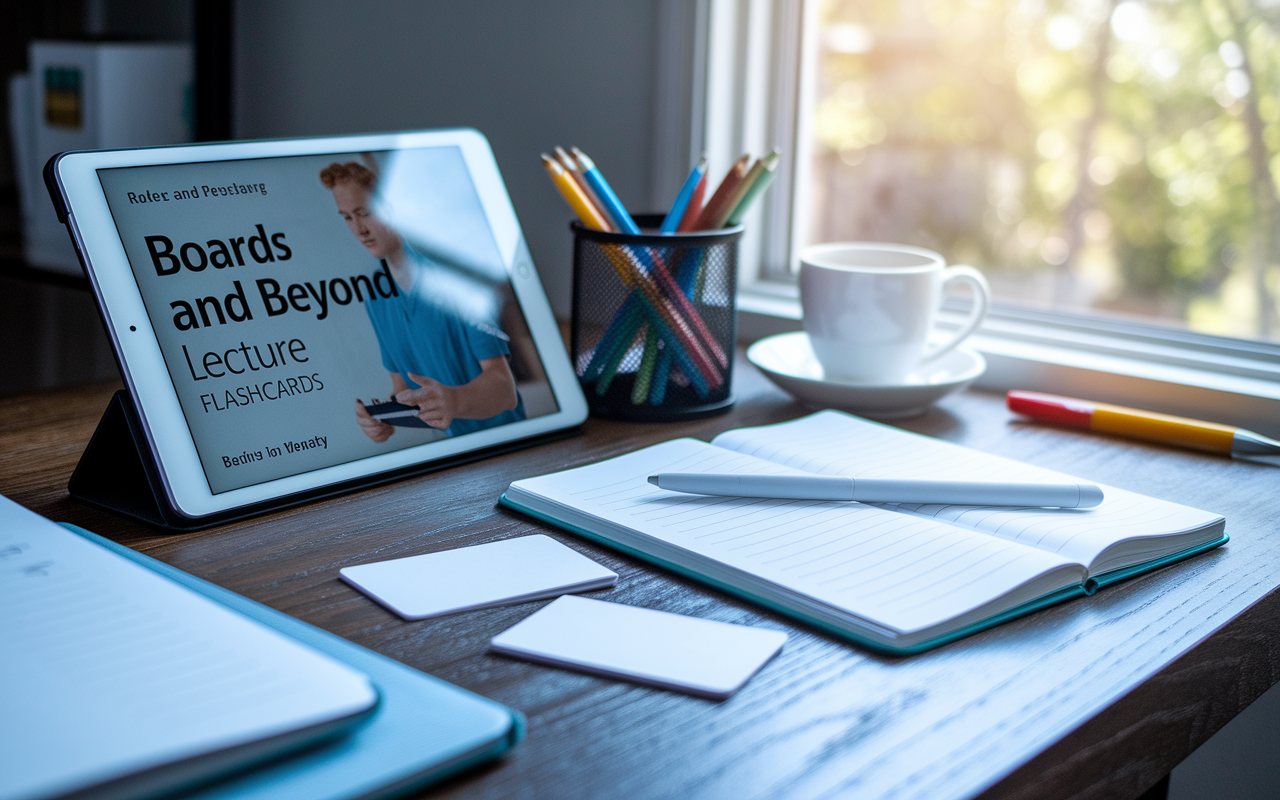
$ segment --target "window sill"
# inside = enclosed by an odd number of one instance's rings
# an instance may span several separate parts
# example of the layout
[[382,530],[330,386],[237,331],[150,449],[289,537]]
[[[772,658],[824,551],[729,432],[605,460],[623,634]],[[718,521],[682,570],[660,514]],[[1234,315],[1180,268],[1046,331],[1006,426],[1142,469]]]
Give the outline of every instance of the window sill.
[[[1265,435],[1280,436],[1280,346],[1190,333],[1155,326],[996,306],[970,342],[987,359],[988,369],[974,386],[999,391],[1018,389],[1050,392],[1127,405],[1241,426]],[[739,292],[739,339],[746,342],[801,328],[801,309],[794,286],[760,283]],[[940,327],[956,328],[963,318],[963,308],[947,305],[941,314]]]

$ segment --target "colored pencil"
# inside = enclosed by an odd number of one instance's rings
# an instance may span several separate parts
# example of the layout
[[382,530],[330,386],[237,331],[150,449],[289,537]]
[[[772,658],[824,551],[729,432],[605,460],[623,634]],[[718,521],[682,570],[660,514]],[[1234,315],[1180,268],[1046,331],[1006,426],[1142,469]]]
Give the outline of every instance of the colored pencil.
[[[652,272],[658,283],[676,303],[680,313],[676,316],[701,337],[723,368],[729,365],[727,354],[705,324],[700,315],[686,296],[678,290],[678,286],[660,256],[649,248],[643,248],[641,252],[641,265],[646,273]],[[574,147],[572,153],[586,179],[604,204],[606,210],[620,225],[623,232],[635,235],[642,233],[590,157],[578,148]]]
[[616,223],[620,232],[636,235],[640,235],[641,231],[590,157],[577,147],[572,147],[571,151],[581,173],[600,201],[603,209]]
[[673,204],[660,226],[659,233],[668,234],[676,232],[677,228],[694,193],[696,188],[706,174],[707,168],[707,161],[704,157],[696,164],[679,191]]
[[[687,248],[676,271],[680,287],[687,298],[694,299],[696,279],[701,275],[705,260],[706,248]],[[663,402],[668,386],[673,353],[668,348],[660,355],[656,365],[650,401],[654,405],[659,405]],[[699,387],[695,382],[695,389],[699,391],[699,396],[705,396]],[[701,185],[706,186],[705,175]]]
[[632,403],[637,405],[642,404],[648,399],[656,364],[660,350],[657,343],[657,337],[646,327],[645,332],[645,343],[641,362],[633,388],[631,398]]
[[[555,146],[554,151],[555,158],[565,169],[568,174],[579,186],[583,193],[599,213],[603,219],[609,220],[609,216],[605,213],[600,201],[577,167],[577,163],[567,151],[561,146]],[[615,233],[619,228],[610,221],[609,226],[603,230]]]
[[[671,343],[680,345],[680,353],[687,356],[713,387],[718,387],[723,381],[715,365],[685,320],[639,263],[636,256],[629,248],[606,244],[602,249],[624,285],[633,290],[610,325],[601,341],[609,352],[620,343],[614,340],[616,336],[622,336],[630,341],[631,337],[625,324],[636,302],[649,311],[660,324],[659,333],[668,327],[673,334]],[[688,303],[687,297],[680,293],[680,298]]]
[[[633,404],[642,404],[649,400],[651,393],[659,399],[655,404],[660,403],[660,398],[665,394],[665,387],[654,383],[655,371],[660,358],[658,337],[650,335],[645,338],[644,350],[631,397]],[[707,168],[707,162],[704,156],[693,168],[680,189],[669,211],[660,225],[659,231],[662,235],[675,233],[690,204],[700,187],[704,187]],[[670,353],[664,351],[662,358],[667,368],[663,370],[663,381],[669,368]],[[698,202],[700,206],[701,199],[699,194]]]
[[715,227],[712,223],[720,217],[723,208],[730,200],[738,184],[745,176],[750,158],[748,154],[743,154],[730,168],[713,194],[707,202],[694,226],[694,230],[709,230]]
[[606,394],[613,380],[622,361],[634,345],[637,338],[646,327],[642,321],[639,326],[630,328],[630,334],[623,339],[623,346],[616,348],[611,354],[600,376],[597,380],[595,388],[598,395],[602,396]]
[[[722,381],[713,361],[674,306],[669,296],[664,295],[649,275],[638,269],[627,269],[624,260],[610,258],[622,281],[630,288],[639,290],[641,300],[657,313],[659,318],[674,332],[680,333],[688,353],[699,366],[708,381],[713,387],[717,387]],[[677,290],[678,297],[688,305],[689,299],[682,293]]]
[[[694,350],[691,356],[695,364],[706,373],[707,380],[715,387],[722,382],[711,360],[687,326],[672,309],[665,307],[657,297],[659,291],[650,284],[639,265],[631,264],[621,248],[607,245],[604,250],[623,282],[633,289],[640,289],[644,301],[651,309],[657,321],[674,328],[672,339]],[[562,166],[552,157],[544,153],[542,157],[544,165],[554,184],[585,226],[598,230],[605,230],[608,224]],[[634,336],[628,338],[628,343],[633,340]]]
[[[780,157],[780,152],[776,147],[771,153],[762,159],[757,160],[750,170],[737,184],[717,216],[709,222],[709,228],[714,230],[739,224],[756,199],[773,180]],[[695,285],[691,298],[696,302],[701,302],[705,283],[705,262],[699,264],[694,281]]]
[[622,248],[613,248],[609,260],[625,285],[634,291],[627,302],[633,302],[638,297],[641,304],[649,309],[652,314],[674,334],[673,339],[681,344],[681,350],[687,354],[713,387],[718,387],[723,381],[712,359],[669,300],[653,282],[651,278],[624,257],[614,257]]
[[745,215],[756,198],[773,181],[780,158],[780,151],[775,148],[771,153],[757,163],[735,192],[735,196],[723,221],[721,226],[730,226],[738,224]]
[[1038,420],[1141,440],[1213,453],[1220,455],[1272,463],[1280,454],[1280,441],[1234,426],[1093,401],[1036,392],[1012,390],[1007,393],[1007,407],[1012,411]]
[[[639,326],[645,318],[647,308],[650,314],[655,313],[647,298],[636,299],[640,290],[635,290],[624,302],[606,328],[606,332],[598,342],[587,367],[583,373],[583,380],[593,380],[599,375],[617,349],[629,347]],[[713,378],[716,387],[721,383],[717,372],[712,368],[702,367],[694,362],[680,338],[670,333],[663,323],[656,328],[657,336],[666,341],[667,352],[673,353],[694,384],[700,395],[705,395],[707,387],[704,371]],[[619,267],[618,262],[625,258],[624,251],[615,246],[604,246],[605,251],[625,285],[632,287],[626,270]]]
[[541,156],[545,168],[559,192],[586,227],[607,232],[610,228],[610,224],[585,194],[560,163],[544,152]]
[[707,229],[720,229],[724,227],[729,216],[736,207],[752,184],[764,171],[763,160],[758,158],[751,167],[735,185],[724,201],[716,210],[715,216],[708,221]]
[[[696,164],[678,192],[671,208],[660,225],[659,230],[660,234],[671,234],[675,232],[696,190],[706,173],[707,163],[705,157]],[[647,335],[641,363],[631,397],[633,403],[638,405],[646,402],[651,391],[657,391],[661,396],[661,390],[653,386],[654,371],[659,358],[658,337]]]
[[694,230],[694,226],[703,208],[708,181],[707,171],[704,171],[692,195],[677,228],[677,232],[690,232]]
[[[603,337],[598,344],[592,358],[592,363],[584,373],[584,380],[603,380],[610,363],[615,370],[625,355],[634,344],[636,333],[644,322],[645,314],[638,302],[629,297],[615,319],[617,335],[610,342]],[[671,354],[670,358],[677,363],[689,379],[699,396],[705,397],[709,391],[707,382],[682,345],[671,336],[669,332],[659,328],[658,335],[664,342],[663,352]]]
[[672,358],[670,347],[662,347],[655,369],[649,401],[651,405],[661,405],[665,397]]
[[[665,248],[604,245],[600,247],[629,293],[596,346],[583,377],[595,381],[597,393],[605,394],[627,354],[643,341],[643,350],[631,392],[632,403],[662,404],[673,367],[678,367],[701,397],[726,381],[719,368],[728,368],[728,357],[692,302],[702,294],[706,255],[701,247],[683,254],[679,264],[664,262]],[[749,155],[745,154],[732,165],[707,203],[701,203],[709,187],[705,158],[700,160],[686,179],[659,229],[661,233],[715,229],[738,224],[774,177],[780,156],[777,149],[748,168]],[[576,146],[568,152],[558,146],[554,158],[543,153],[544,165],[555,185],[586,228],[640,235],[640,230],[592,159]]]
[[[644,313],[640,308],[638,301],[633,302],[630,297],[616,313],[614,318],[606,329],[612,336],[606,334],[597,342],[588,365],[582,376],[584,380],[594,380],[599,377],[622,340],[634,336],[634,332],[644,321]],[[623,331],[630,330],[629,334]]]

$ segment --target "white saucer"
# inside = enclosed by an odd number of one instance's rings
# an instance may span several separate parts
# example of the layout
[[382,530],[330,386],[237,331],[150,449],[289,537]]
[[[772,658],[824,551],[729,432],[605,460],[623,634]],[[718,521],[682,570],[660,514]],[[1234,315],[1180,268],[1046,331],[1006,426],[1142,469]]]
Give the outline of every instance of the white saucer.
[[813,353],[807,334],[802,331],[771,336],[756,342],[747,350],[747,358],[772,381],[803,404],[816,408],[834,408],[880,419],[899,419],[922,414],[936,401],[973,383],[986,370],[986,362],[978,352],[963,344],[938,360],[924,365],[909,374],[898,384],[877,385],[825,380],[822,366]]

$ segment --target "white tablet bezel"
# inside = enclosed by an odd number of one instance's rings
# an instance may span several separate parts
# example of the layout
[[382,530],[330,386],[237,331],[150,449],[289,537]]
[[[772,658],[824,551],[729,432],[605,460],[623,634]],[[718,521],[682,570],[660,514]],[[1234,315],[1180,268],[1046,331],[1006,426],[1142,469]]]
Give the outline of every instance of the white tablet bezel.
[[[79,251],[168,498],[177,513],[195,519],[323,489],[574,426],[586,420],[587,408],[540,280],[522,242],[521,229],[487,140],[473,129],[452,130],[65,153],[56,159],[51,171],[66,205],[68,226]],[[464,157],[559,408],[555,413],[215,494],[211,490],[97,173],[100,169],[282,157],[414,149],[457,145]]]

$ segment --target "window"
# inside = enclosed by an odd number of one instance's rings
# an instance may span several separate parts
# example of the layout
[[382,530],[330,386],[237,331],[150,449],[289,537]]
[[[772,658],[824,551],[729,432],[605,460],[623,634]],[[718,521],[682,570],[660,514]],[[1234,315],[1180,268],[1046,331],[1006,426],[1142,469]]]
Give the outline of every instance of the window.
[[[693,0],[660,0],[659,6],[686,10],[671,16],[694,46],[685,75],[694,95],[687,150],[665,168],[674,186],[700,151],[710,155],[712,175],[721,175],[736,155],[781,146],[785,159],[773,189],[749,216],[741,253],[740,335],[748,339],[799,327],[795,274],[798,251],[809,242],[849,239],[895,240],[932,247],[956,262],[973,263],[990,276],[998,303],[974,341],[990,365],[978,386],[1056,391],[1240,424],[1280,436],[1280,221],[1274,175],[1280,168],[1280,0]],[[669,136],[675,115],[658,115],[655,133]]]
[[1237,0],[817,0],[814,99],[808,119],[800,121],[811,140],[808,174],[809,216],[802,240],[880,239],[925,245],[987,272],[997,299],[1022,306],[1127,315],[1219,335],[1280,340],[1277,298],[1280,280],[1277,200],[1272,165],[1280,166],[1280,7]]

